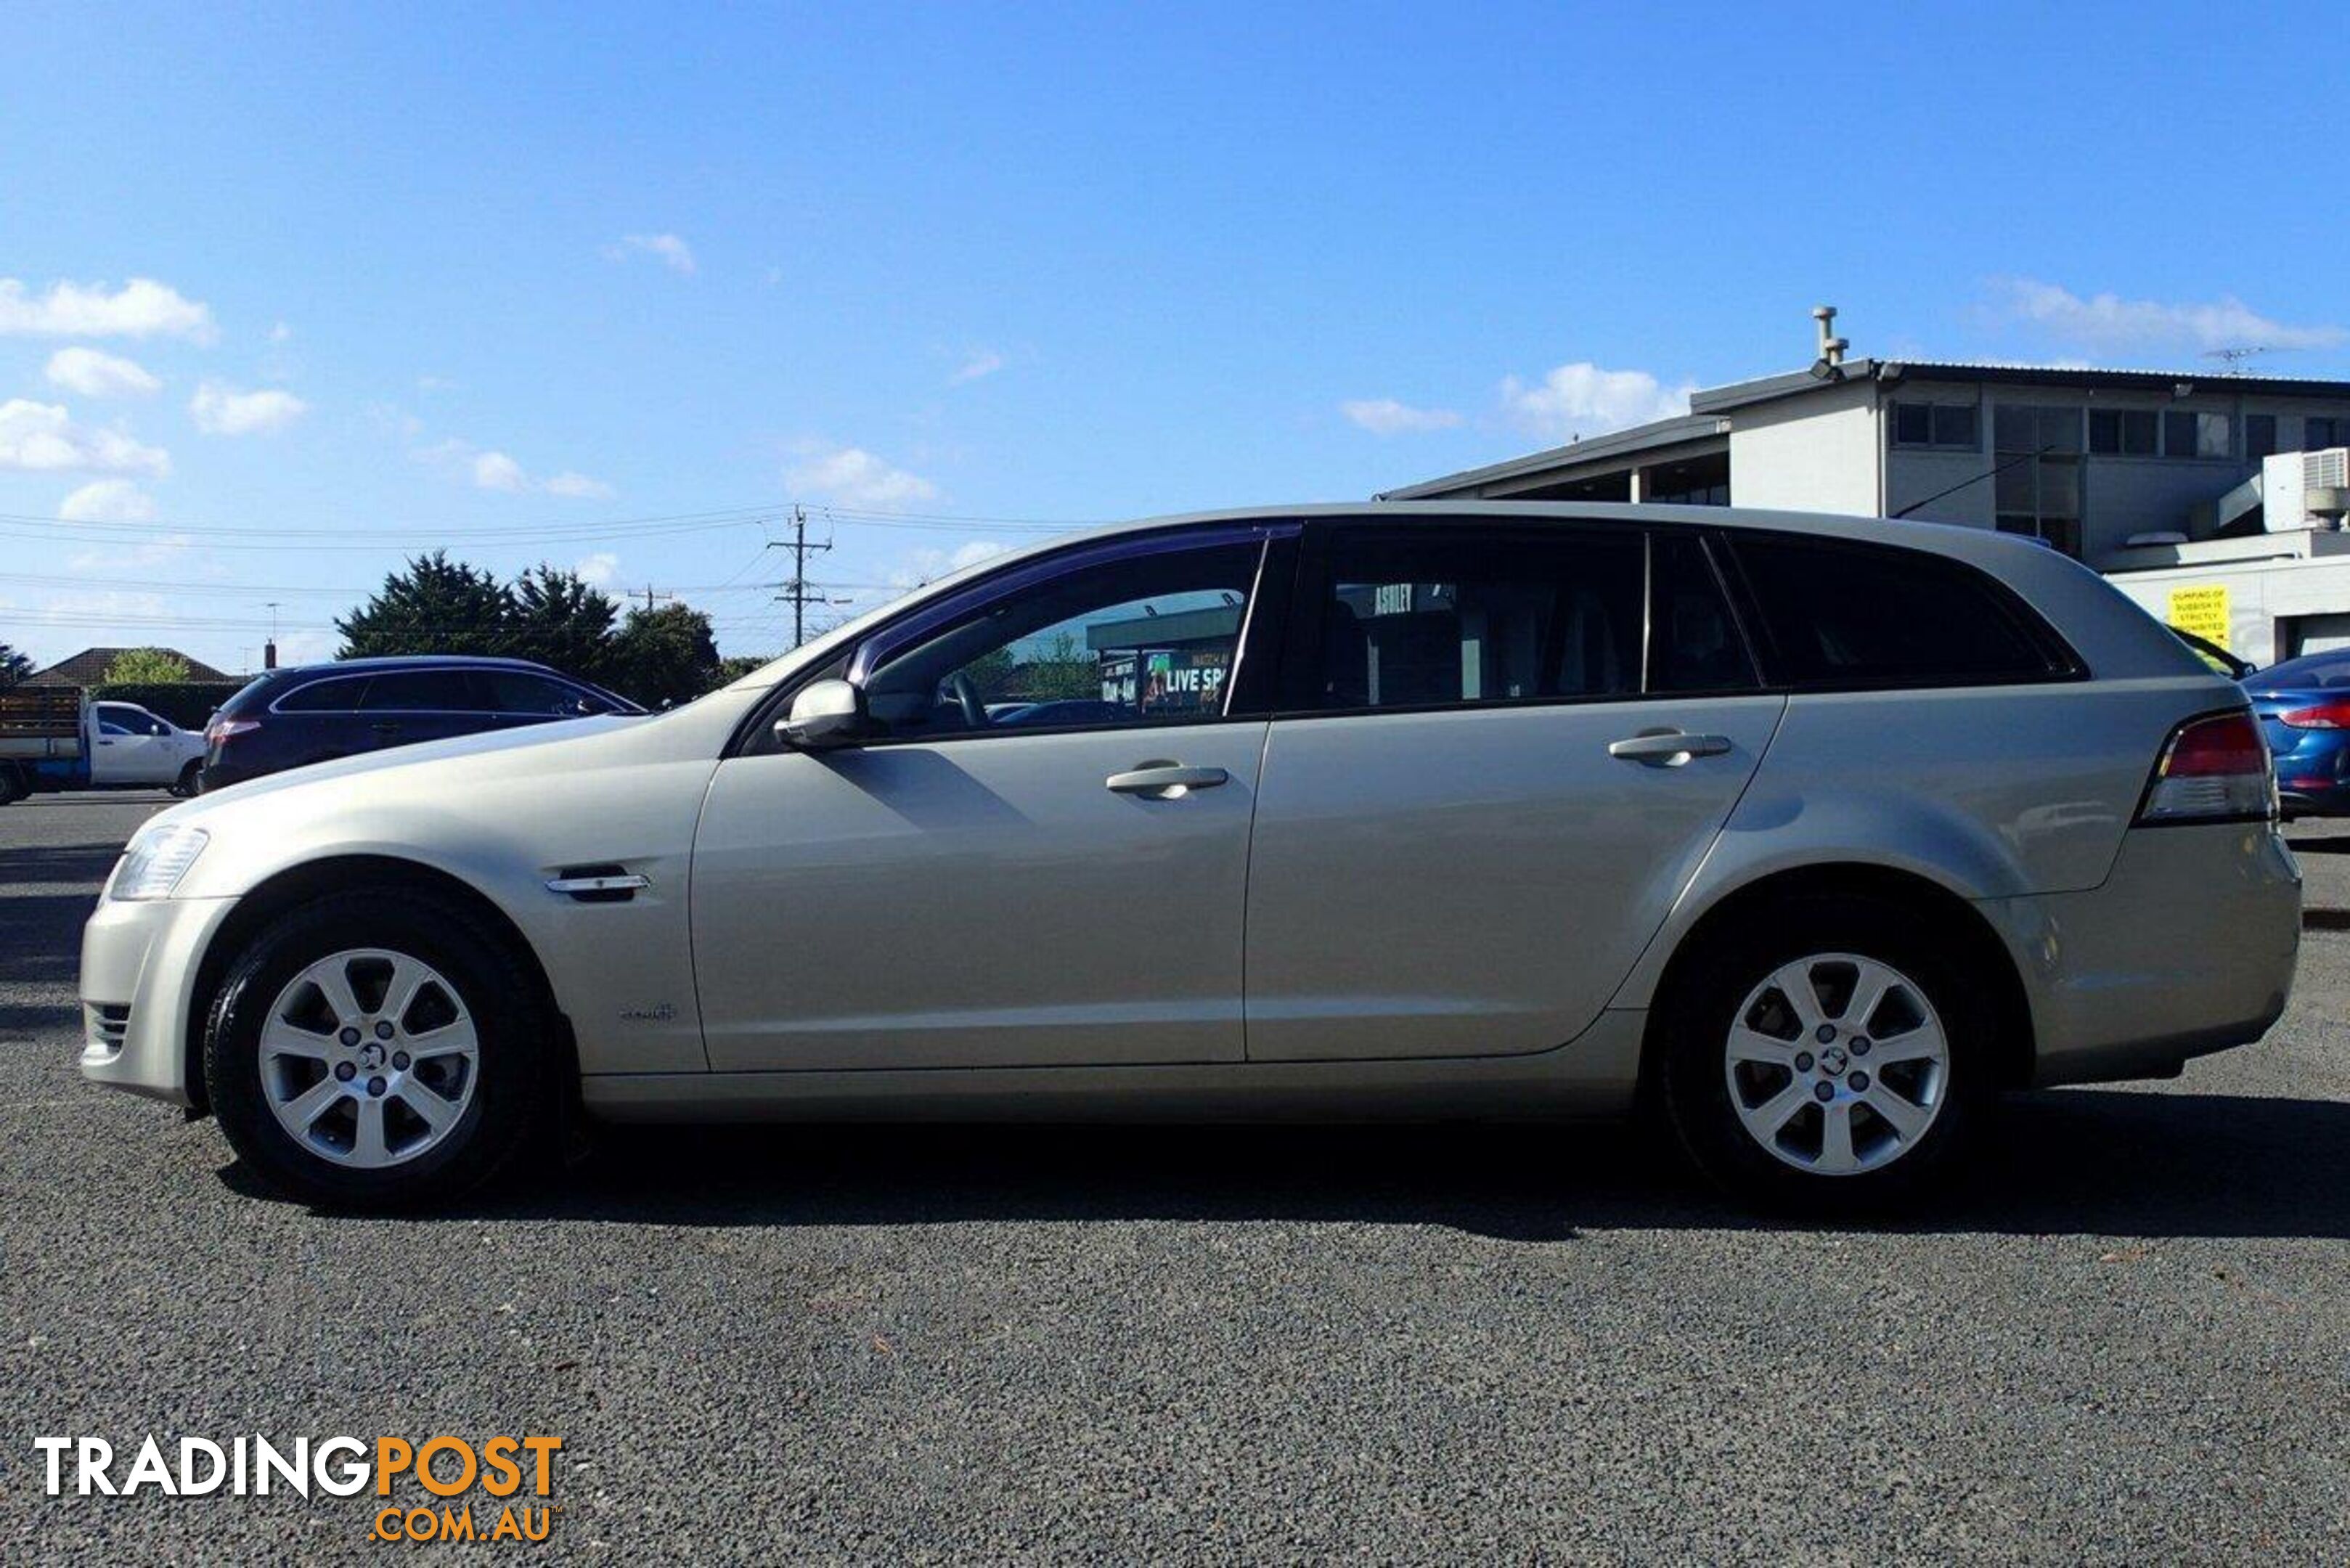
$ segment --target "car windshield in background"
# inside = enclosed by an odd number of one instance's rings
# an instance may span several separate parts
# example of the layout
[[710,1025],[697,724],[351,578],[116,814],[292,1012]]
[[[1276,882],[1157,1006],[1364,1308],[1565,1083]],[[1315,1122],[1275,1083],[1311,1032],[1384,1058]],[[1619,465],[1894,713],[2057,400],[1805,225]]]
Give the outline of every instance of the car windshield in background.
[[2281,662],[2259,673],[2258,684],[2264,689],[2329,689],[2350,688],[2350,650],[2314,654]]

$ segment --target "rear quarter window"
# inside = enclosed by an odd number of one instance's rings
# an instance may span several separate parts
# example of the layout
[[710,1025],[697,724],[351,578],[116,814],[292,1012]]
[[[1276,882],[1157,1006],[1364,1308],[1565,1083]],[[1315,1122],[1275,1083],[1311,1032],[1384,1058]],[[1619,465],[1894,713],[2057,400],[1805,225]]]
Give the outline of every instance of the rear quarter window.
[[1762,623],[1767,678],[1774,684],[1805,687],[1994,684],[2057,679],[2079,673],[2077,659],[2035,613],[1990,576],[1960,561],[1897,547],[1764,535],[1732,538],[1732,549]]

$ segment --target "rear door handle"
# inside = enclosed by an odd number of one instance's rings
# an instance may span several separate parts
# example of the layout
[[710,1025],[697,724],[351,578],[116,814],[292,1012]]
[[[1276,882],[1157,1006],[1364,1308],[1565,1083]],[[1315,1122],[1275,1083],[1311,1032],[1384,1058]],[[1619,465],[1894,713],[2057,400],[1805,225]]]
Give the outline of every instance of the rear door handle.
[[1106,781],[1107,788],[1115,793],[1141,795],[1152,799],[1177,799],[1193,791],[1222,785],[1229,781],[1229,773],[1222,767],[1187,767],[1172,762],[1147,762],[1131,770],[1112,774]]
[[399,732],[401,727],[399,723],[388,722],[373,722],[369,727],[371,732],[380,734],[390,734]]
[[1720,755],[1732,749],[1729,737],[1716,734],[1693,734],[1675,730],[1646,732],[1613,742],[1607,747],[1610,757],[1659,765],[1679,766],[1693,757]]

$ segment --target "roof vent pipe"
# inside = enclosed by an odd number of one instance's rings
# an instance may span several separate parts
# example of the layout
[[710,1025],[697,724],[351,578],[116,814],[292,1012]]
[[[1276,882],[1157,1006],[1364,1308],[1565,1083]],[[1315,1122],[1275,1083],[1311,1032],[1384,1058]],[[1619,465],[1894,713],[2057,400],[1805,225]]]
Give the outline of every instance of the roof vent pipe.
[[1846,339],[1834,335],[1833,323],[1837,314],[1836,306],[1828,305],[1814,306],[1811,313],[1817,325],[1818,336],[1818,358],[1821,364],[1831,370],[1841,367],[1848,344]]

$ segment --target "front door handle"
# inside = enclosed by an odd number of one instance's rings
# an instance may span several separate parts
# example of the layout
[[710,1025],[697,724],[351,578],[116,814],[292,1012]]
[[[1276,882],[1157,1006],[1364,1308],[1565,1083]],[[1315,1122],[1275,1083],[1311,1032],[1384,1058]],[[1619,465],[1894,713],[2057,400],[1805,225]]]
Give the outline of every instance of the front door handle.
[[1716,734],[1691,734],[1675,729],[1645,732],[1611,742],[1607,749],[1610,757],[1664,766],[1679,766],[1693,757],[1720,755],[1732,749],[1729,737]]
[[1106,781],[1106,787],[1115,793],[1140,795],[1150,799],[1178,799],[1195,790],[1217,787],[1229,782],[1229,773],[1222,767],[1191,767],[1167,761],[1149,761],[1131,770],[1112,774]]
[[399,723],[389,722],[378,722],[369,726],[371,732],[379,734],[390,734],[398,733],[401,727]]

